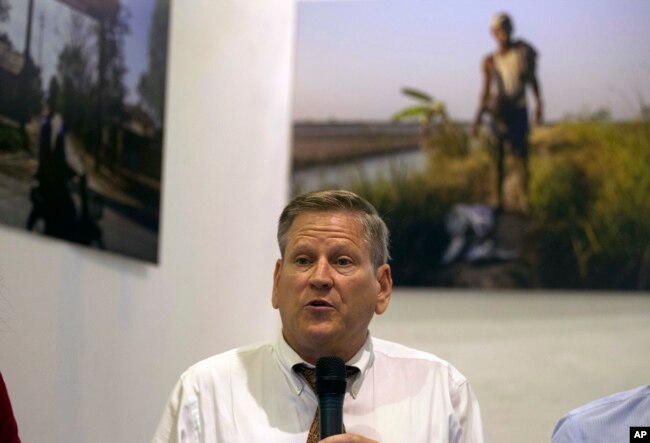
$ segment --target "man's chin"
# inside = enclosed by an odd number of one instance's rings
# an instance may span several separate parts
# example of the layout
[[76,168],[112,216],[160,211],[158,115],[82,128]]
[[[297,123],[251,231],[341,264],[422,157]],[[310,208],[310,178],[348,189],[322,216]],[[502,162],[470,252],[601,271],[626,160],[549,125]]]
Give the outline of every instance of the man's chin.
[[340,332],[338,328],[330,322],[322,322],[309,326],[305,331],[305,337],[308,337],[311,342],[317,345],[321,346],[325,346],[329,343],[335,342],[338,334]]

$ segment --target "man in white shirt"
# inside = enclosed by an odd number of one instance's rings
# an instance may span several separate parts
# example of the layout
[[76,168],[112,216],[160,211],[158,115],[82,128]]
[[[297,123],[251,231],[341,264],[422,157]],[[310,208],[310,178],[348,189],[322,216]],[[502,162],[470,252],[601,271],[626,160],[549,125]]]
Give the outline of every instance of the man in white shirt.
[[348,379],[343,410],[345,433],[323,439],[322,443],[415,442],[484,442],[478,403],[467,381],[453,366],[433,355],[370,337],[368,326],[374,314],[382,314],[388,307],[392,290],[391,270],[388,264],[388,229],[372,205],[349,191],[320,191],[297,196],[284,210],[279,220],[278,239],[281,255],[275,266],[272,306],[280,312],[282,331],[274,341],[240,348],[209,358],[194,365],[182,375],[173,392],[152,442],[316,442],[309,433],[319,400],[296,367],[304,365],[312,368],[321,356],[338,356],[358,371]]

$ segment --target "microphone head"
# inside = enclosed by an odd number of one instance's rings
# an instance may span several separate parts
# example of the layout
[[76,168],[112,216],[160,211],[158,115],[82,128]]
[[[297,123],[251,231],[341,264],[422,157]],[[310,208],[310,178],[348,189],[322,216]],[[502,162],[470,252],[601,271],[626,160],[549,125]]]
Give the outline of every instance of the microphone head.
[[345,392],[347,381],[346,367],[344,361],[338,357],[321,357],[316,364],[316,390],[318,395],[329,394],[344,394]]

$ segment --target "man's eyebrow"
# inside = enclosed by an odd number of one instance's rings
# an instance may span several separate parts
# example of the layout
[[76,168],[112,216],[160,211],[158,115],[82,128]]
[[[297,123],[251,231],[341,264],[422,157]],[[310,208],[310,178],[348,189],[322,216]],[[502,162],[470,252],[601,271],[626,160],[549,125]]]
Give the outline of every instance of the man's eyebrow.
[[310,243],[310,242],[302,240],[298,240],[291,246],[291,250],[295,252],[297,250],[301,250],[312,249],[313,247]]
[[346,253],[350,255],[360,254],[360,249],[358,245],[352,242],[346,241],[348,242],[338,242],[333,246],[332,251],[334,253]]

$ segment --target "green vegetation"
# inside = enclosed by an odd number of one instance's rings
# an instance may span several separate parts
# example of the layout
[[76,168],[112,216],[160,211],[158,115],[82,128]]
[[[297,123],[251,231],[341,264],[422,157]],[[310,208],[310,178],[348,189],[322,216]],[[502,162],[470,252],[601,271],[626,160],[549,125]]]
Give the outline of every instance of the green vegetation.
[[393,278],[403,284],[419,285],[436,284],[431,272],[436,268],[448,241],[444,227],[444,216],[452,204],[442,187],[437,186],[429,176],[422,174],[408,176],[397,176],[391,181],[381,181],[373,184],[363,183],[353,190],[367,199],[375,206],[386,222],[391,233],[391,255],[394,263]]
[[[493,189],[490,158],[486,148],[480,148],[473,151],[469,149],[469,139],[464,133],[460,136],[461,127],[451,124],[440,128],[430,136],[434,143],[426,150],[428,161],[427,168],[423,173],[406,175],[395,169],[390,179],[373,182],[361,181],[353,190],[368,199],[385,219],[391,232],[391,254],[394,262],[393,275],[396,281],[408,285],[437,285],[439,262],[449,240],[444,225],[444,217],[454,204],[461,202],[470,203],[484,203],[489,197],[489,190]],[[435,146],[444,146],[446,149],[436,149]]]
[[432,136],[437,125],[442,124],[448,121],[446,110],[444,103],[435,99],[427,93],[417,89],[405,87],[400,91],[406,96],[416,101],[416,104],[407,107],[399,111],[393,115],[392,120],[396,122],[407,120],[417,120],[420,125],[420,138],[419,142],[420,146],[424,151],[429,150],[433,147]]
[[529,197],[531,216],[536,226],[539,243],[539,265],[542,282],[549,286],[618,289],[648,288],[647,271],[650,266],[650,125],[646,123],[631,123],[627,124],[580,122],[568,123],[537,131],[533,138],[536,154],[531,163],[531,183]]
[[446,156],[465,156],[468,152],[468,138],[466,133],[460,125],[449,119],[444,102],[436,99],[427,93],[414,88],[405,87],[400,91],[406,96],[416,101],[416,104],[407,107],[399,111],[392,116],[392,120],[396,122],[416,119],[420,124],[420,146],[425,152],[440,153]]
[[[529,203],[529,218],[532,230],[525,257],[534,257],[535,281],[544,288],[648,289],[650,282],[650,123],[618,123],[589,121],[565,123],[534,130],[531,140]],[[494,167],[486,144],[470,149],[467,136],[442,130],[431,135],[439,146],[446,145],[447,149],[426,150],[429,160],[425,173],[410,175],[394,173],[392,179],[375,183],[360,183],[354,189],[374,204],[385,218],[393,235],[392,253],[395,265],[395,278],[403,284],[435,284],[439,261],[448,241],[444,228],[444,216],[455,203],[489,203],[493,193]]]

